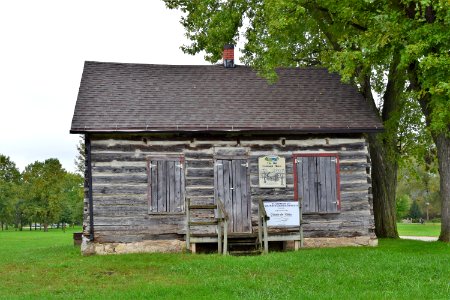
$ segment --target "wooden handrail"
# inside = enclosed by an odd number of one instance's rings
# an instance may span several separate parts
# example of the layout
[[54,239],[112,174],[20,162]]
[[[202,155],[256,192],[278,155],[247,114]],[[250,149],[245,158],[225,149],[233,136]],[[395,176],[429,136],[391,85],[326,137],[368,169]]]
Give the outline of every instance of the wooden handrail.
[[[263,241],[264,245],[264,253],[268,253],[268,233],[267,222],[270,218],[267,214],[262,199],[260,199],[259,202],[259,206],[258,215],[259,213],[258,222],[258,231],[260,243],[260,245]],[[262,227],[261,224],[261,219],[262,221]]]
[[267,219],[265,220],[269,220],[270,218],[267,214],[267,213],[264,206],[263,201],[261,198],[259,202],[259,207],[260,215],[261,217]]
[[[223,254],[227,256],[228,250],[228,221],[229,219],[228,214],[222,201],[218,198],[217,199],[216,203],[217,201],[218,217],[220,223],[224,222],[223,223],[224,237],[223,250]],[[220,224],[218,224],[218,238],[219,242],[218,251],[219,253],[222,252],[221,246],[221,236],[222,230],[221,232]]]
[[187,198],[186,201],[185,205],[186,217],[186,251],[189,253],[191,251],[190,238],[190,208],[189,210],[190,202],[190,198]]
[[219,209],[221,211],[223,219],[228,221],[229,219],[228,215],[225,209],[223,202],[219,199],[217,199],[218,210]]

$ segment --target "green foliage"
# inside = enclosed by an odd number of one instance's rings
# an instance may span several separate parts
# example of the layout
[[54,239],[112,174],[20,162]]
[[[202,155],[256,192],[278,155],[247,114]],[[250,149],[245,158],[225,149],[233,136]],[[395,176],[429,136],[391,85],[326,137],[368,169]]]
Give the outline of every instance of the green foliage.
[[396,212],[397,220],[400,220],[405,217],[410,207],[410,199],[408,195],[403,195],[399,197],[398,197],[396,201]]
[[41,223],[45,226],[52,223],[82,224],[83,217],[84,179],[80,174],[66,172],[57,159],[49,159],[43,162],[36,162],[27,166],[22,175],[13,162],[6,156],[0,154],[0,221],[3,225],[2,230],[12,224],[14,224],[15,228],[21,230],[24,225],[28,225],[32,223]]
[[441,215],[440,191],[439,182],[440,180],[437,168],[437,163],[434,156],[428,155],[419,160],[413,158],[405,159],[403,160],[398,173],[398,183],[397,188],[398,200],[405,198],[409,199],[409,206],[412,202],[411,198],[416,201],[421,211],[425,213],[428,209],[430,219]]
[[2,155],[0,153],[0,179],[2,182],[19,183],[21,178],[21,175],[19,171],[14,162],[12,162],[8,156]]
[[47,227],[47,225],[57,221],[62,208],[61,205],[61,199],[63,196],[63,187],[65,172],[57,159],[48,159],[43,162],[36,162],[26,166],[23,176],[24,186],[26,193],[25,197],[31,206],[35,207],[36,218]]
[[75,164],[76,172],[84,176],[85,172],[85,168],[86,168],[85,164],[86,160],[85,145],[85,136],[80,136],[80,139],[78,144],[77,147],[78,154],[77,155],[74,162]]
[[49,298],[90,299],[303,299],[430,299],[447,299],[450,252],[447,244],[435,242],[431,243],[401,240],[380,240],[379,247],[354,247],[327,249],[310,249],[296,252],[272,253],[268,255],[252,257],[225,257],[217,255],[165,254],[137,254],[82,257],[78,247],[73,247],[71,231],[65,233],[51,229],[50,232],[0,232],[0,271],[4,275],[0,281],[0,297],[7,299],[45,299]]
[[64,177],[63,187],[62,208],[61,218],[60,216],[59,222],[64,223],[81,225],[83,218],[83,209],[84,187],[84,178],[80,174],[72,173],[66,173]]
[[422,218],[422,212],[417,202],[417,201],[414,200],[411,205],[409,212],[409,217],[413,219],[413,220],[417,222],[418,220],[418,219]]
[[7,225],[13,223],[14,219],[14,209],[18,200],[20,196],[20,191],[21,175],[14,162],[11,161],[9,157],[0,154],[0,220],[3,230],[3,224]]

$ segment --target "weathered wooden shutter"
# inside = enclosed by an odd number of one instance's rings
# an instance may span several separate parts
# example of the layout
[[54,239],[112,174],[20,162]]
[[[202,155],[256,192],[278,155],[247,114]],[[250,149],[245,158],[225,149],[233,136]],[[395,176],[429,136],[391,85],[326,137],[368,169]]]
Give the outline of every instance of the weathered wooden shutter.
[[151,159],[148,164],[149,172],[149,185],[150,207],[149,209],[151,213],[179,213],[184,211],[184,200],[185,182],[183,165],[180,159],[173,160],[165,159]]
[[298,197],[302,199],[303,203],[303,212],[317,212],[321,213],[330,212],[337,212],[339,203],[338,198],[338,190],[337,165],[338,161],[336,156],[301,156],[296,158],[297,183],[297,191]]
[[247,169],[248,167],[247,160],[243,159],[234,159],[230,160],[226,159],[217,159],[215,167],[215,187],[216,197],[222,200],[229,216],[230,217],[228,230],[232,232],[251,232],[251,207],[248,192],[248,186]]

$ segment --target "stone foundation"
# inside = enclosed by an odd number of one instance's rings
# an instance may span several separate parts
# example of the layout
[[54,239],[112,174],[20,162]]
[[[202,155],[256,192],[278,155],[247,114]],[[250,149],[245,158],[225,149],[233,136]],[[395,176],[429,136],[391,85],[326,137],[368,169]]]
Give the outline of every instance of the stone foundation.
[[[378,241],[376,237],[362,236],[358,237],[349,237],[327,238],[304,238],[304,248],[329,248],[338,247],[359,246],[378,246]],[[295,248],[294,241],[287,241],[285,244],[285,250],[294,250]]]
[[149,240],[140,242],[126,243],[99,243],[91,242],[86,238],[83,237],[83,241],[81,247],[81,251],[83,255],[91,255],[96,254],[100,255],[113,254],[138,253],[170,253],[183,252],[185,249],[185,242],[178,240]]
[[[81,247],[81,251],[83,255],[91,255],[96,254],[100,255],[113,254],[138,253],[179,253],[185,251],[185,242],[178,240],[149,240],[140,242],[128,243],[93,243],[83,236],[83,241]],[[304,238],[304,248],[342,247],[351,246],[378,246],[378,241],[375,237],[363,236],[357,237],[322,238]],[[292,241],[286,243],[286,248],[284,249],[290,250],[294,249],[294,242]]]
[[357,246],[378,246],[378,240],[376,237],[362,236],[357,237],[350,237],[328,238],[304,238],[304,248],[312,248],[333,247]]

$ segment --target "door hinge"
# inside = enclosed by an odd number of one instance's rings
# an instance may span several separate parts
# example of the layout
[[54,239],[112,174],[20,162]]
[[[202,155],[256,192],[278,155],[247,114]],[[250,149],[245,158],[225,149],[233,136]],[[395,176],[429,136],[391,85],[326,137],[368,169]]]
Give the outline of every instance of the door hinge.
[[181,164],[177,164],[179,165],[175,165],[175,166],[180,168],[183,169],[183,165]]
[[156,167],[158,165],[150,164],[149,163],[149,168]]
[[244,166],[248,168],[248,162],[245,163],[240,165],[243,166]]

